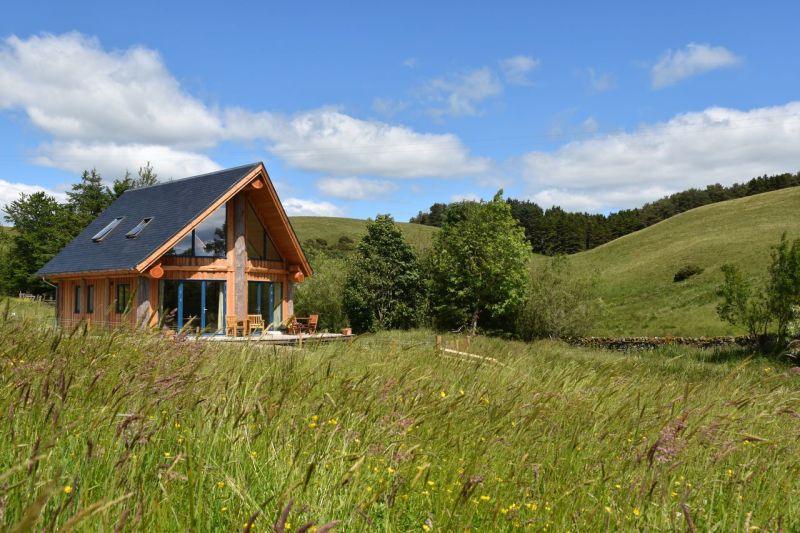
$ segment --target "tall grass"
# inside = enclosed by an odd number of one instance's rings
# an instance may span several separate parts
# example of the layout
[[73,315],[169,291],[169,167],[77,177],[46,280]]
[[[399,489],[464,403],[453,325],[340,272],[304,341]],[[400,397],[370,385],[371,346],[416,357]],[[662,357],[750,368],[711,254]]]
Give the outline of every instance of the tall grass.
[[[434,531],[656,529],[739,531],[798,527],[800,379],[768,360],[721,357],[683,350],[632,355],[591,352],[554,343],[522,344],[480,338],[473,341],[469,351],[499,359],[507,366],[478,364],[435,356],[431,332],[392,333],[360,338],[356,342],[294,348],[265,347],[254,344],[206,343],[121,332],[99,334],[81,327],[68,331],[49,330],[29,321],[5,319],[0,325],[0,513],[6,528],[121,531],[267,529],[277,521],[279,530],[296,531],[304,524],[337,521],[339,530]],[[278,516],[289,508],[284,524]]]

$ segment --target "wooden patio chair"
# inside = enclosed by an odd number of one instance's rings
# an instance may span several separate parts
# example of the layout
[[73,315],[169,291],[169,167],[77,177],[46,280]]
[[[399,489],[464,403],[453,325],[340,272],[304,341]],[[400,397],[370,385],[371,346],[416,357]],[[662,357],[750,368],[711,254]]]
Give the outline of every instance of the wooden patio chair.
[[237,319],[237,316],[225,316],[226,326],[225,332],[226,336],[239,337],[238,332],[241,331],[243,336],[245,331],[245,321]]
[[308,334],[313,334],[316,332],[318,321],[318,314],[313,314],[309,316],[308,322],[305,329]]
[[264,326],[263,317],[257,313],[253,315],[247,315],[247,326],[248,334],[250,335],[257,330],[261,329],[263,334]]

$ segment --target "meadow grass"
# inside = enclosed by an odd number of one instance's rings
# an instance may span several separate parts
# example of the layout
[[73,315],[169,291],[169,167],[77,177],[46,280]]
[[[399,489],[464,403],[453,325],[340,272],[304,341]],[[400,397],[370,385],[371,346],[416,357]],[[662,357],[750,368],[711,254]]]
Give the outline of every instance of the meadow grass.
[[500,360],[505,366],[443,358],[434,352],[432,332],[385,333],[344,343],[287,348],[242,344],[197,342],[122,331],[100,333],[80,327],[68,331],[43,328],[40,322],[5,317],[0,325],[2,438],[0,442],[0,513],[5,527],[99,531],[241,530],[252,521],[254,530],[268,530],[291,500],[285,531],[297,530],[305,522],[338,521],[337,531],[433,531],[680,529],[745,532],[750,526],[773,530],[800,525],[799,480],[800,378],[772,360],[682,349],[630,354],[590,351],[551,342],[527,344],[484,338],[473,339],[469,351]]
[[[326,240],[329,246],[334,246],[342,236],[347,236],[357,243],[366,232],[366,220],[334,217],[295,216],[290,218],[292,225],[296,232],[301,243],[311,239],[321,238]],[[430,248],[434,237],[440,228],[403,222],[396,222],[402,232],[405,240],[419,253],[426,251]]]

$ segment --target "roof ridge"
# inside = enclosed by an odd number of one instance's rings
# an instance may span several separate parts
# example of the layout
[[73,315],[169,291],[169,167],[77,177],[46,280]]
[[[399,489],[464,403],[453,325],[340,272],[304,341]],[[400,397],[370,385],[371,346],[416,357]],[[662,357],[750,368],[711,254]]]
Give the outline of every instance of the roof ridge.
[[139,191],[184,181],[220,173],[232,171],[248,167],[254,167],[264,163],[260,160],[259,162],[251,163],[223,169],[196,175],[180,178],[158,183],[151,185],[132,189],[128,189],[122,193],[124,193]]

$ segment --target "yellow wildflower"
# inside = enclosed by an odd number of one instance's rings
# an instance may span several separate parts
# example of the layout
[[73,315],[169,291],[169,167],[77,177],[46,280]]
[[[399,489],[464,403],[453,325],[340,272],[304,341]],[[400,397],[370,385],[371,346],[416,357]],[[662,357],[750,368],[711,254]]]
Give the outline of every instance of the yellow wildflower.
[[317,426],[316,422],[312,422],[308,424],[308,428],[311,429],[315,429]]
[[337,420],[335,419],[329,419],[327,423],[330,425],[337,425]]
[[169,452],[163,452],[163,454],[165,458],[169,458],[171,457],[171,453]]
[[225,482],[223,481],[218,481],[217,483],[217,487],[220,489],[224,488],[225,484]]
[[422,524],[422,527],[423,531],[427,532],[431,531],[431,527],[426,524]]
[[728,469],[727,472],[728,477],[731,478],[732,478],[734,473],[732,469]]
[[632,512],[635,517],[639,517],[641,514],[641,512],[639,508],[638,507],[634,507]]
[[491,497],[487,495],[481,495],[480,498],[480,500],[485,501],[487,502],[491,500]]
[[607,513],[611,514],[613,510],[610,506],[605,506],[604,508]]
[[447,397],[447,393],[443,390],[439,393],[440,398],[444,399],[445,398]]
[[228,510],[228,508],[224,506],[223,507],[222,506],[220,510],[223,514],[224,513]]
[[252,458],[256,458],[257,457],[257,453],[256,451],[252,451],[251,450],[250,455]]
[[65,487],[64,485],[63,491],[65,494],[69,494],[72,493],[73,489],[74,488],[70,485],[66,485]]
[[387,467],[387,471],[389,474],[393,474],[397,471],[395,469],[391,467]]
[[313,416],[311,418],[312,422],[314,422],[318,421],[319,418],[318,415],[311,415]]

